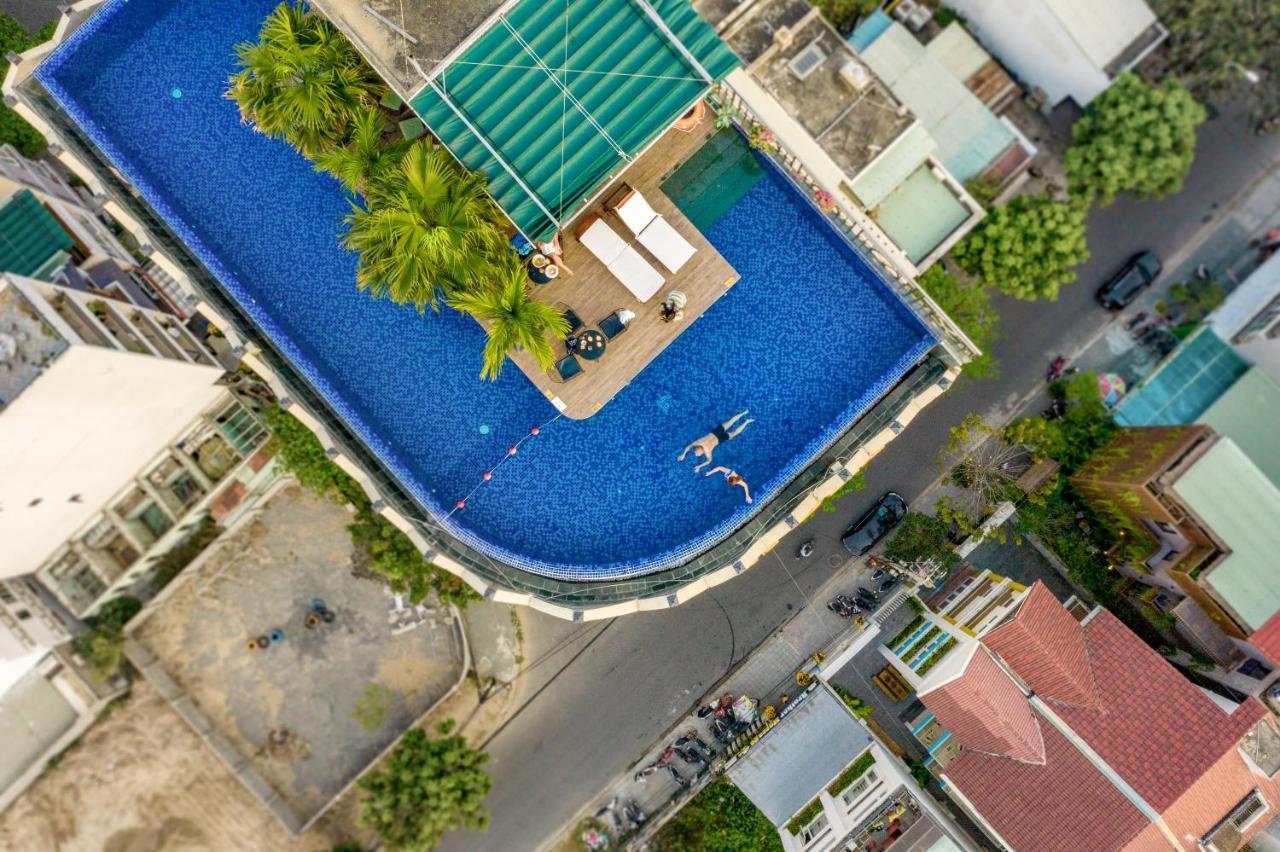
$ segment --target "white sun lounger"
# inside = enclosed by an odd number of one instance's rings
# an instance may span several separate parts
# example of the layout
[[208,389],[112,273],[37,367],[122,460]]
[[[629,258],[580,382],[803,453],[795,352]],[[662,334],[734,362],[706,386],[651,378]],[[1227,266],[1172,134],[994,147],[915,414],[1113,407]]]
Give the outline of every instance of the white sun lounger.
[[697,251],[673,226],[654,210],[639,191],[631,189],[614,208],[614,212],[633,233],[639,242],[665,266],[673,272],[677,272]]
[[664,283],[664,277],[641,255],[600,218],[596,218],[578,234],[578,240],[610,270],[642,304],[657,293]]

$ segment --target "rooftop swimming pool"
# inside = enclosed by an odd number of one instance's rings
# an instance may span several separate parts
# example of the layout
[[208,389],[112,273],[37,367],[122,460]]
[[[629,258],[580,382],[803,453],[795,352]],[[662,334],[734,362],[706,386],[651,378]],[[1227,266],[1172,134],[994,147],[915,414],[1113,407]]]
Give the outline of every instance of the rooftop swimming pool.
[[[211,270],[229,294],[437,521],[470,547],[512,566],[563,580],[619,579],[675,566],[712,547],[748,519],[928,352],[935,341],[928,330],[774,166],[718,134],[668,189],[742,278],[600,412],[587,420],[565,420],[513,365],[493,384],[476,378],[485,335],[474,322],[450,310],[428,315],[359,293],[354,282],[355,259],[336,240],[349,201],[340,187],[288,148],[241,125],[235,105],[223,97],[236,43],[252,38],[277,0],[112,0],[37,71],[39,80]],[[740,471],[753,488],[754,506],[721,480],[697,477],[675,458],[687,443],[745,407],[756,422],[716,454],[716,462]],[[480,474],[507,456],[507,447],[527,438],[482,486]],[[724,202],[726,180],[736,200]]]

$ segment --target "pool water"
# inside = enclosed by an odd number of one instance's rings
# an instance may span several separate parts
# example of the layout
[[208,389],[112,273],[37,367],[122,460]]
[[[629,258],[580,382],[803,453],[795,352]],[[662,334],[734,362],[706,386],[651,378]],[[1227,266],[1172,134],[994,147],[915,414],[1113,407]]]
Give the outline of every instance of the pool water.
[[[493,384],[477,378],[484,336],[478,324],[450,310],[425,314],[359,293],[354,284],[355,258],[336,242],[349,201],[339,186],[288,148],[241,125],[235,106],[223,97],[237,42],[252,38],[277,0],[112,0],[37,72],[40,80],[210,268],[234,298],[427,510],[456,536],[481,552],[532,572],[567,580],[623,578],[674,566],[709,548],[742,524],[928,351],[934,341],[923,325],[772,165],[754,159],[755,179],[726,209],[702,208],[706,236],[740,273],[741,280],[597,415],[582,422],[557,417],[554,408],[513,365]],[[741,472],[753,488],[754,507],[722,480],[697,477],[675,458],[687,443],[744,407],[756,421],[715,459]],[[480,474],[505,458],[490,482],[482,483]],[[726,156],[742,157],[738,145],[725,147]],[[507,449],[527,437],[513,457]],[[466,495],[466,509],[450,511]]]

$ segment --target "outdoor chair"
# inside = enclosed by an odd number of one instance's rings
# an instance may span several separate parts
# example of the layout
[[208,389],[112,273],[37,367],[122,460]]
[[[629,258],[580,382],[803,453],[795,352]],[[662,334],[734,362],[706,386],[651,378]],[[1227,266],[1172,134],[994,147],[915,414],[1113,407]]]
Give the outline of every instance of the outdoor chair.
[[582,321],[572,308],[565,308],[562,312],[568,324],[568,334],[571,334],[583,327]]
[[407,141],[412,141],[424,135],[426,131],[426,124],[417,116],[400,121],[398,126],[402,136]]
[[627,327],[620,317],[619,312],[616,311],[598,322],[598,326],[605,336],[611,340],[626,331]]
[[581,244],[607,267],[641,303],[645,302],[660,290],[665,281],[662,275],[637,251],[625,241],[598,215],[591,215],[579,226],[576,233]]
[[612,210],[632,232],[640,243],[670,271],[677,272],[696,252],[696,248],[680,235],[676,229],[651,207],[643,195],[633,188],[627,187],[627,191],[615,205]]
[[567,381],[583,372],[581,364],[574,355],[570,354],[556,362],[555,367],[556,373],[561,381]]

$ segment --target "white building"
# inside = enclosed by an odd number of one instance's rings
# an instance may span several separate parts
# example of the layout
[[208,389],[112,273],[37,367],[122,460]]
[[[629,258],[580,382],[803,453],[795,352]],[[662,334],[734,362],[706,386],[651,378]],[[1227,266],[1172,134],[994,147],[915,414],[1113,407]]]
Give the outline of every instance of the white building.
[[951,0],[946,4],[966,18],[966,27],[1026,85],[1043,90],[1045,106],[1053,108],[1068,97],[1084,108],[1118,76],[1136,65],[1168,35],[1144,0]]
[[1211,328],[1218,337],[1229,344],[1241,357],[1255,365],[1276,382],[1280,382],[1280,253],[1276,253],[1252,273],[1209,318]]
[[824,682],[817,681],[804,693],[791,701],[779,722],[726,767],[727,775],[778,829],[785,852],[825,852],[837,849],[864,852],[892,847],[897,852],[955,852],[974,849],[972,842],[919,785],[899,758],[888,752]]
[[206,514],[223,521],[248,507],[278,474],[265,454],[257,452],[268,436],[264,425],[223,383],[224,372],[210,353],[174,316],[7,273],[0,275],[0,541],[0,579],[33,573],[75,617],[91,616],[102,603],[144,579],[159,558],[190,534]]

